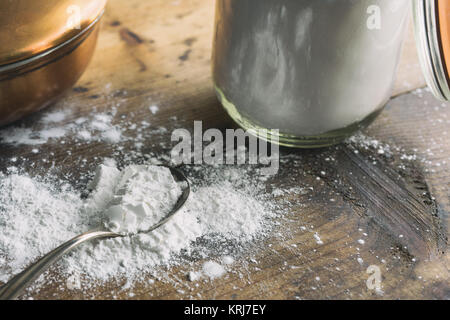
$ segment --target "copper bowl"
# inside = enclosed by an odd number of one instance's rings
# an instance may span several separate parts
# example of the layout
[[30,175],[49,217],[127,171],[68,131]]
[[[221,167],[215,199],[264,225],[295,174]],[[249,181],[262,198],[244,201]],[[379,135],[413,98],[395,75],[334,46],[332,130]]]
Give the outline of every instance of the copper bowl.
[[96,44],[99,28],[99,24],[107,0],[17,0],[13,1],[5,0],[0,0],[0,61],[0,126],[8,124],[34,112],[42,109],[52,103],[68,89],[73,86],[85,70],[92,57]]

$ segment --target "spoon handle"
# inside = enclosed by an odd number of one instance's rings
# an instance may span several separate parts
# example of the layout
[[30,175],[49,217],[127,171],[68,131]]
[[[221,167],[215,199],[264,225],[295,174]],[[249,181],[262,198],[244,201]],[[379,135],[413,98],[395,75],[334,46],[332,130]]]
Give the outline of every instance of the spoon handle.
[[109,238],[118,237],[119,235],[113,232],[97,230],[93,230],[77,236],[56,248],[38,260],[23,271],[15,276],[3,286],[0,289],[0,300],[9,300],[17,298],[27,286],[28,286],[51,265],[58,260],[65,254],[84,242],[99,238]]

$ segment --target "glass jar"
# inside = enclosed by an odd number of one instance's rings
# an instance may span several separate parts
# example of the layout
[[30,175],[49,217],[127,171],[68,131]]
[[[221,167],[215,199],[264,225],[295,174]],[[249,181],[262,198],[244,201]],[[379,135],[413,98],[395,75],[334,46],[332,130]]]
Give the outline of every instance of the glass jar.
[[373,121],[390,98],[405,31],[409,21],[411,0],[276,0],[216,0],[216,26],[213,50],[213,80],[217,94],[223,106],[232,118],[242,127],[257,135],[260,129],[278,129],[278,144],[295,147],[323,147],[338,143]]

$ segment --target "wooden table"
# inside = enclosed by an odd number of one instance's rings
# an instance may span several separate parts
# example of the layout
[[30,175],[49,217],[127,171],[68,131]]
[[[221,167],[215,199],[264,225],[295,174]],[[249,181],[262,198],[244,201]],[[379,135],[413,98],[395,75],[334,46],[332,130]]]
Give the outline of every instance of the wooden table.
[[[360,149],[358,153],[348,144],[321,150],[282,150],[282,155],[295,154],[300,160],[295,164],[288,161],[282,164],[279,173],[272,183],[287,183],[297,178],[314,187],[314,195],[298,195],[289,200],[302,205],[295,206],[286,215],[280,228],[289,229],[291,236],[282,241],[274,236],[265,240],[254,254],[257,264],[236,262],[235,270],[224,278],[208,282],[186,291],[181,291],[187,270],[181,266],[170,270],[166,276],[174,282],[137,283],[133,291],[135,299],[159,298],[164,299],[210,298],[227,299],[359,299],[417,298],[436,299],[450,299],[448,238],[450,202],[450,137],[448,133],[450,118],[450,105],[438,102],[427,91],[411,93],[413,89],[425,86],[417,59],[414,41],[410,32],[405,45],[393,98],[386,109],[365,134],[395,149],[391,156],[379,154],[376,148]],[[124,114],[137,121],[148,115],[148,106],[155,102],[161,109],[151,121],[152,127],[165,126],[171,128],[168,118],[176,116],[185,128],[193,128],[193,120],[202,120],[205,127],[226,128],[234,126],[219,104],[213,91],[210,73],[210,56],[213,30],[214,2],[209,0],[126,0],[109,0],[96,53],[89,68],[75,88],[50,110],[71,109],[71,115],[63,121],[69,122],[94,110],[101,112],[117,107],[117,120]],[[29,159],[21,165],[31,174],[45,173],[52,164],[43,161],[43,155],[52,152],[56,171],[80,188],[87,181],[79,181],[80,171],[93,170],[92,166],[74,170],[83,159],[88,163],[96,163],[95,159],[111,156],[120,157],[109,144],[98,142],[82,147],[74,145],[69,137],[64,144],[50,142],[40,147],[40,153],[33,155],[31,146],[0,145],[0,171],[9,166],[11,156]],[[77,291],[59,290],[57,281],[31,294],[35,299],[129,298],[128,291],[110,283],[86,296]],[[367,289],[368,265],[378,265],[382,274],[383,295]],[[143,151],[158,151],[159,141],[170,141],[170,130],[148,142]],[[310,234],[300,231],[302,225],[313,225],[325,244],[319,246]],[[27,126],[33,126],[42,113],[18,123]],[[413,152],[425,161],[402,159],[402,155]],[[134,149],[134,143],[123,144],[123,154]],[[364,246],[357,242],[366,233]],[[317,178],[324,169],[328,172],[325,177]]]

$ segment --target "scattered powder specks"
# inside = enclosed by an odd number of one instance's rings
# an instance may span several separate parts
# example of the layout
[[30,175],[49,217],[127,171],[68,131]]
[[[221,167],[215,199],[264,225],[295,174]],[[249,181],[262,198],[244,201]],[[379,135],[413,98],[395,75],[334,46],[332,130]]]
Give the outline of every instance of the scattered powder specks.
[[9,127],[0,131],[0,138],[3,143],[12,144],[24,144],[33,145],[42,144],[47,141],[39,137],[35,137],[32,130],[28,128],[14,127]]
[[64,128],[58,127],[57,128],[53,128],[47,129],[40,131],[39,135],[41,136],[39,137],[45,141],[46,141],[49,139],[57,139],[65,136],[67,132],[68,131]]
[[322,245],[323,243],[323,242],[320,237],[318,233],[317,232],[313,234],[314,238],[315,239],[317,244]]
[[376,139],[367,136],[361,133],[359,133],[354,135],[347,140],[348,143],[358,147],[367,150],[372,149],[376,151],[379,155],[384,155],[388,156],[392,155],[392,153],[391,146]]
[[64,111],[54,111],[56,112],[51,112],[44,115],[42,119],[42,122],[45,123],[55,123],[60,122],[66,119],[68,113]]
[[77,136],[81,139],[86,140],[90,140],[92,137],[91,133],[88,131],[86,130],[82,130],[78,132]]
[[103,132],[102,135],[103,140],[110,143],[116,143],[120,142],[122,133],[116,128],[112,128]]
[[31,128],[17,127],[12,126],[0,130],[0,142],[15,145],[41,145],[50,141],[54,141],[71,135],[83,141],[89,142],[92,141],[102,141],[113,144],[121,142],[123,139],[122,128],[117,125],[113,125],[113,115],[100,113],[93,115],[91,119],[85,117],[76,119],[71,122],[67,120],[68,113],[63,111],[55,111],[55,112],[44,114],[40,122],[37,123],[35,127]]
[[106,131],[110,129],[110,125],[106,122],[96,120],[90,123],[90,127],[95,130],[102,131]]
[[80,125],[86,122],[87,120],[88,122],[88,119],[84,117],[79,117],[81,118],[77,118],[74,122],[76,123],[74,124]]

